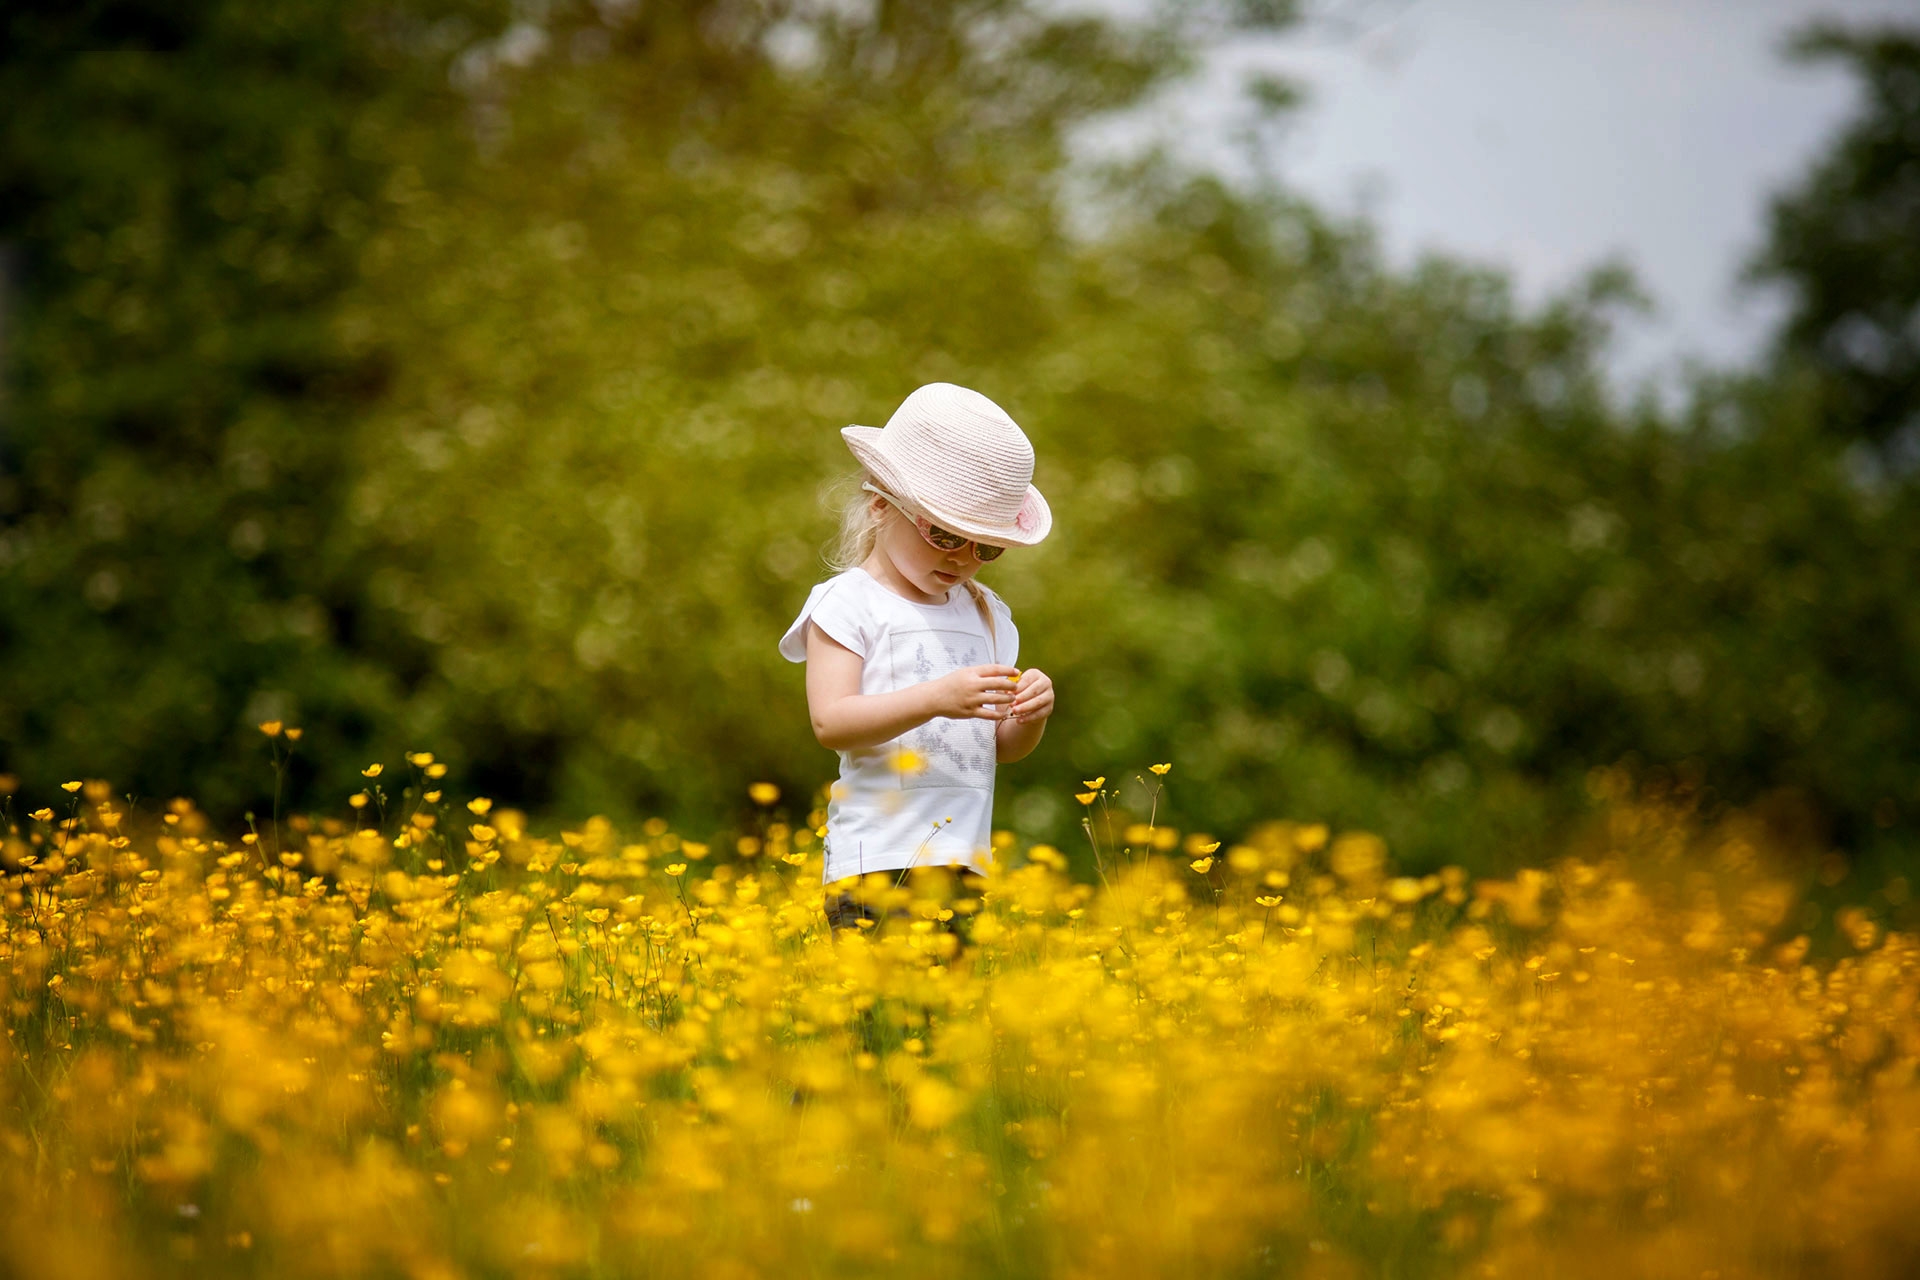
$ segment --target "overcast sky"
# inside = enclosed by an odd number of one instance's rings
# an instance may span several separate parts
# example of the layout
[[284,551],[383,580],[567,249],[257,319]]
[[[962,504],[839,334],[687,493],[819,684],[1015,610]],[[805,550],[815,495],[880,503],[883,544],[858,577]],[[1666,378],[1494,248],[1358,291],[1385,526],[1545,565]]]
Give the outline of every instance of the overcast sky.
[[1785,35],[1813,18],[1920,21],[1918,0],[1325,0],[1313,8],[1330,17],[1278,37],[1237,43],[1216,53],[1200,79],[1127,122],[1096,135],[1095,147],[1154,135],[1193,161],[1244,173],[1247,161],[1232,139],[1245,117],[1237,87],[1255,69],[1279,72],[1301,84],[1310,97],[1271,153],[1282,178],[1335,209],[1369,209],[1394,260],[1404,262],[1428,247],[1508,268],[1529,302],[1564,286],[1609,254],[1623,255],[1658,302],[1659,314],[1625,332],[1612,364],[1624,380],[1671,373],[1689,354],[1720,365],[1751,358],[1777,313],[1765,298],[1743,297],[1735,285],[1740,266],[1764,238],[1766,197],[1799,175],[1846,119],[1856,100],[1851,80],[1836,64],[1791,64],[1779,55]]

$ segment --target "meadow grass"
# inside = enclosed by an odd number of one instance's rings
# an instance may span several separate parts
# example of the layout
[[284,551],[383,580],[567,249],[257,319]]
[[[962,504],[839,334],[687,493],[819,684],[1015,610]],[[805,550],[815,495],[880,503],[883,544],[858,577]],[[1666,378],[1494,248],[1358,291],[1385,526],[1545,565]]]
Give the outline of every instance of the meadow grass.
[[[484,800],[448,801],[441,767],[420,753],[397,801],[372,784],[346,819],[294,819],[226,840],[185,800],[146,823],[94,782],[9,827],[0,929],[0,1270],[27,1276],[1561,1276],[1896,1276],[1920,1254],[1920,950],[1861,911],[1841,912],[1839,954],[1810,953],[1795,879],[1752,824],[1714,823],[1621,794],[1583,855],[1503,880],[1397,876],[1373,836],[1276,821],[1227,846],[1133,820],[1093,821],[1099,883],[1074,883],[1059,852],[1004,838],[983,909],[947,898],[938,875],[871,881],[883,926],[832,940],[823,927],[819,822],[776,821],[769,787],[758,833],[711,850],[654,821],[624,835],[600,819],[548,837]],[[1091,816],[1111,797],[1090,783]]]

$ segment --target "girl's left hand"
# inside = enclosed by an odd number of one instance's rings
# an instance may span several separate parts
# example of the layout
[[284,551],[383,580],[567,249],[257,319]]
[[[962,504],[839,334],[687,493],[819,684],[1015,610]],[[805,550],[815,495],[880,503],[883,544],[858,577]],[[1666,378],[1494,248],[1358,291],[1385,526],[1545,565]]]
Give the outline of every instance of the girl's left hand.
[[1020,722],[1043,721],[1049,717],[1054,707],[1055,698],[1051,678],[1037,668],[1028,668],[1021,673],[1013,701],[1007,712],[1007,718]]

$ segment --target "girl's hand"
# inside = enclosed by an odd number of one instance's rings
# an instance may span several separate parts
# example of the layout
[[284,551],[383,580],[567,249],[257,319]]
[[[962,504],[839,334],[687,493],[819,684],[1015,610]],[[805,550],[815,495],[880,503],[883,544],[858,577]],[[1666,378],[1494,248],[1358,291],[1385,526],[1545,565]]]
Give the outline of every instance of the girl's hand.
[[1029,668],[1022,674],[1010,706],[1009,717],[1018,722],[1037,722],[1047,720],[1054,707],[1055,698],[1051,678],[1037,668]]
[[937,715],[952,718],[1005,719],[1016,697],[1014,681],[1020,674],[1018,669],[1010,666],[989,664],[958,669],[932,683]]

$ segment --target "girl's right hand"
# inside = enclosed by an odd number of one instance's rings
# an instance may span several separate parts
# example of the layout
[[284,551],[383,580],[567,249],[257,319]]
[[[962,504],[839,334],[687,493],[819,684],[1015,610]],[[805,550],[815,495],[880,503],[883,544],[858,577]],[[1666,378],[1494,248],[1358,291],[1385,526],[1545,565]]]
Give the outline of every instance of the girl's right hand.
[[1013,699],[1020,672],[1016,667],[988,664],[957,669],[933,683],[937,715],[953,718],[1005,719]]

